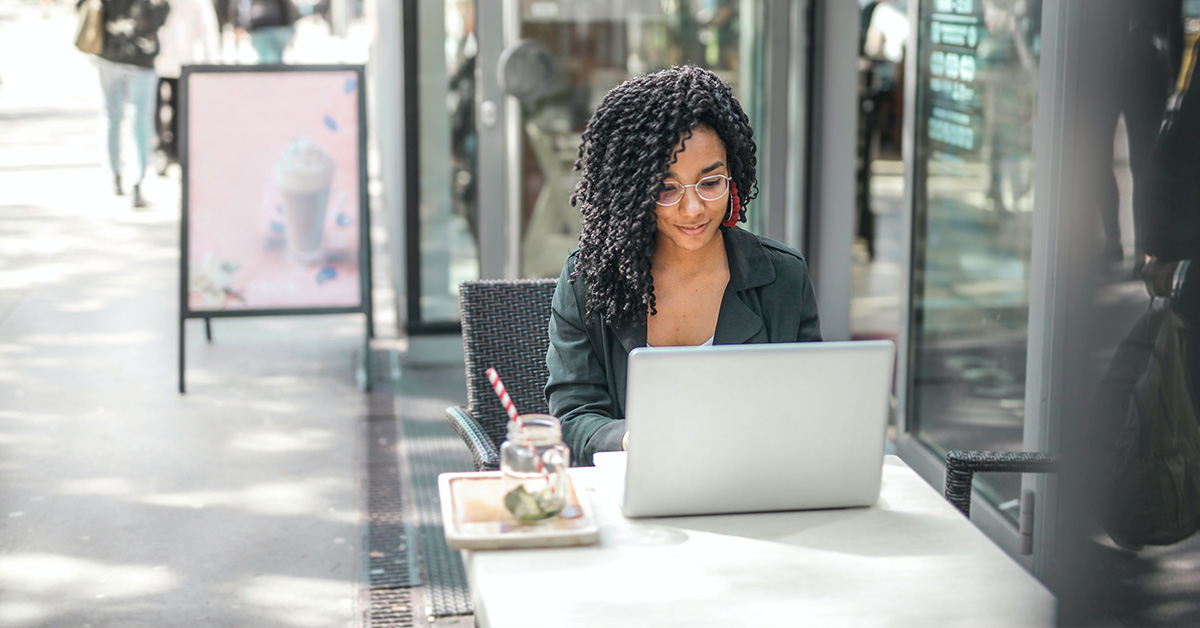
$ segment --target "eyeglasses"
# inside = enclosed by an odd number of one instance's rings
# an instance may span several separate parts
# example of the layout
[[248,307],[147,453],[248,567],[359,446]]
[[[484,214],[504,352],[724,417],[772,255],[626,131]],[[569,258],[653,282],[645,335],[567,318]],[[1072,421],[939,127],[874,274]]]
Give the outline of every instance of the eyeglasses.
[[700,199],[707,201],[713,201],[721,199],[728,191],[731,177],[719,174],[715,174],[700,179],[697,183],[685,185],[670,180],[663,182],[664,188],[658,195],[657,204],[663,206],[669,206],[679,203],[685,194],[686,188],[693,187]]

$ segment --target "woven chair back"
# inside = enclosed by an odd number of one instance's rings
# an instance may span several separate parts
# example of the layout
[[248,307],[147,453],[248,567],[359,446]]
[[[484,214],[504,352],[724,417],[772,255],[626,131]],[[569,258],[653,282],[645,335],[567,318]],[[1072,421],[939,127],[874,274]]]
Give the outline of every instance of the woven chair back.
[[508,418],[485,373],[490,366],[496,369],[516,407],[522,414],[545,413],[548,409],[544,396],[544,388],[548,378],[546,355],[549,344],[548,326],[551,314],[551,302],[557,281],[553,279],[528,280],[483,280],[463,282],[459,287],[469,409],[497,446],[505,439]]

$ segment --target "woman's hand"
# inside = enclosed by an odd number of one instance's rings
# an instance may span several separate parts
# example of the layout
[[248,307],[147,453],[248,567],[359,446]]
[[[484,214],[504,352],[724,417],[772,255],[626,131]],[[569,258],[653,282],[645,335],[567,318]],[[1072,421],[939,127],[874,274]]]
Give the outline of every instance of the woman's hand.
[[1175,272],[1179,261],[1164,261],[1152,258],[1143,271],[1143,279],[1151,296],[1158,297],[1170,297],[1172,291]]

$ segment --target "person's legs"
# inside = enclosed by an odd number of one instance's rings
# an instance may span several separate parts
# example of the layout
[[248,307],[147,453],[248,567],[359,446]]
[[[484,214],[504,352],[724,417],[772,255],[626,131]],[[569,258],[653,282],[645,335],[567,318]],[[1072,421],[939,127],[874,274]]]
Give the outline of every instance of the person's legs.
[[115,191],[118,195],[122,194],[121,177],[120,132],[129,85],[128,71],[119,64],[97,57],[95,61],[103,94],[104,106],[102,113],[102,128],[104,133],[109,166],[114,178]]
[[291,44],[295,34],[295,25],[287,26],[277,27],[275,34],[279,51],[281,62],[283,54]]
[[1140,266],[1144,260],[1145,238],[1144,222],[1146,209],[1143,202],[1147,170],[1154,146],[1157,140],[1168,100],[1173,90],[1172,59],[1159,52],[1157,40],[1161,38],[1140,23],[1132,30],[1117,71],[1122,83],[1118,98],[1123,109],[1128,139],[1129,164],[1133,182],[1134,198],[1132,205],[1136,264]]
[[259,64],[278,64],[283,62],[283,54],[290,43],[295,27],[287,26],[261,28],[251,33],[251,42],[259,57]]
[[131,122],[137,162],[136,164],[133,205],[141,207],[143,203],[140,193],[140,186],[146,171],[152,146],[153,118],[157,77],[151,69],[135,68],[130,70],[130,80],[129,97],[131,109]]
[[259,64],[273,64],[281,62],[281,54],[277,54],[276,47],[273,39],[267,31],[269,29],[260,29],[250,33],[251,43],[256,52]]

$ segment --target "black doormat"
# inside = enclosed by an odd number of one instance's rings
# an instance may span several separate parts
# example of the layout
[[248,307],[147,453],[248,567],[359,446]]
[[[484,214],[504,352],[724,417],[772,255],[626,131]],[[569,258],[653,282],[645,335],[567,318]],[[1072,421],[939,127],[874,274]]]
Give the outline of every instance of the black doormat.
[[399,432],[391,377],[393,357],[386,352],[373,352],[368,416],[365,426],[365,468],[363,493],[366,499],[363,561],[365,589],[361,597],[362,625],[368,628],[407,628],[417,626],[416,620],[424,615],[414,610],[413,588],[421,585],[420,571],[414,539],[415,535],[410,524],[405,503],[403,469],[399,454]]
[[474,466],[466,446],[444,417],[447,406],[465,404],[466,396],[465,377],[462,366],[407,368],[399,382],[398,395],[403,451],[411,487],[413,509],[412,518],[420,545],[425,585],[422,591],[426,598],[428,615],[435,618],[474,614],[474,610],[462,560],[458,552],[449,548],[445,543],[436,476],[443,472],[472,471]]

